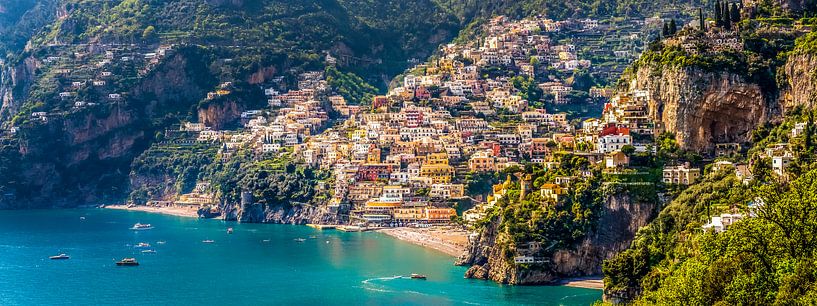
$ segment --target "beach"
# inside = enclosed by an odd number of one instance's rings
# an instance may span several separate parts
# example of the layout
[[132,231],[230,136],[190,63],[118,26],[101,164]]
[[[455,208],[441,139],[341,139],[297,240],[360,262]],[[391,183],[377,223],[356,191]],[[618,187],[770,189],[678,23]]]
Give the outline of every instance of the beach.
[[463,254],[467,246],[468,240],[467,241],[468,232],[458,227],[444,226],[439,227],[427,228],[413,228],[405,227],[380,229],[378,231],[403,241],[440,251],[451,256],[458,257]]
[[567,279],[561,282],[561,285],[571,287],[604,290],[604,286],[603,277],[601,276],[590,276],[588,277],[581,277],[577,278]]
[[198,214],[196,209],[191,208],[177,207],[164,207],[123,205],[106,205],[102,208],[111,209],[137,211],[162,214],[185,217],[198,218]]

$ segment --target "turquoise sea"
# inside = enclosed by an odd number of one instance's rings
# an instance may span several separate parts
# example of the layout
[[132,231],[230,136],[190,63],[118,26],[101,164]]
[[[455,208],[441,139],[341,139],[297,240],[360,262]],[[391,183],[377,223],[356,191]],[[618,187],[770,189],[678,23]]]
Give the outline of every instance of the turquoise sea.
[[[566,287],[533,287],[503,286],[485,281],[463,279],[465,268],[452,266],[453,257],[400,241],[379,233],[347,233],[335,231],[319,231],[304,226],[248,224],[102,209],[74,209],[70,210],[0,211],[0,305],[57,305],[70,304],[93,305],[292,305],[384,305],[416,304],[431,305],[482,304],[588,305],[601,298],[601,291]],[[137,267],[116,267],[114,262],[124,257],[135,257],[142,264]],[[157,253],[144,254],[133,246],[141,242],[149,243]],[[133,231],[129,229],[136,222],[153,224],[155,228],[147,231]],[[429,277],[425,282],[396,276],[422,273]],[[49,260],[48,256],[65,253],[72,257],[68,260]],[[228,226],[236,229],[232,235],[225,233]],[[210,245],[202,240],[215,240]],[[306,238],[299,243],[295,238]]]

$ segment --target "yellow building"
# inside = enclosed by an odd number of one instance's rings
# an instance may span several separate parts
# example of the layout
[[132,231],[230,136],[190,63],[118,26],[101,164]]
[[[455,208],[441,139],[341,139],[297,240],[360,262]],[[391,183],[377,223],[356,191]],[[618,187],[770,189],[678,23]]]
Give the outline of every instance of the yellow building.
[[455,172],[453,167],[449,165],[445,164],[435,165],[428,165],[426,164],[421,166],[420,171],[420,176],[427,177],[431,179],[433,184],[445,184],[450,183]]
[[554,201],[558,201],[560,196],[567,194],[567,190],[558,185],[554,184],[543,184],[541,187],[540,193],[542,197],[553,199]]

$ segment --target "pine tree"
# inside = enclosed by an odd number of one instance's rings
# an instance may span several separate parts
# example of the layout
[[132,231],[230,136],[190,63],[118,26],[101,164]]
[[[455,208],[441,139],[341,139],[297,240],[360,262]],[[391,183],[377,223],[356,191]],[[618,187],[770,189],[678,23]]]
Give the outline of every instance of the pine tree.
[[677,32],[677,25],[675,20],[674,18],[670,20],[669,29],[670,35],[675,35]]

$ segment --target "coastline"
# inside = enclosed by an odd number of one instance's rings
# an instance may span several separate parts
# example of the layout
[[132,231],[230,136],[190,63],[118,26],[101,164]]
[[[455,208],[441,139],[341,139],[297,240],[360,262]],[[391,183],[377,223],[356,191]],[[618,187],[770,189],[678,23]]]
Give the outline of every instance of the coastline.
[[[399,240],[426,248],[435,250],[456,258],[460,256],[466,251],[468,239],[468,232],[460,228],[449,226],[440,226],[442,227],[422,228],[401,227],[395,228],[384,228],[373,230]],[[130,206],[126,205],[106,205],[101,208],[162,214],[183,217],[198,218],[197,210],[175,207]],[[562,286],[600,290],[605,289],[602,276],[591,276],[566,279],[559,282],[557,286]]]
[[604,282],[602,276],[589,276],[587,277],[581,277],[565,279],[560,282],[559,285],[563,286],[580,288],[600,290],[604,290]]
[[184,217],[194,218],[198,218],[197,210],[187,208],[175,207],[163,207],[141,206],[115,205],[105,205],[100,208],[111,209],[123,210],[132,211],[136,211],[169,215]]
[[467,245],[467,237],[468,233],[464,230],[457,228],[448,226],[446,227],[422,228],[413,228],[405,227],[378,229],[377,231],[397,239],[410,243],[439,251],[454,257],[458,257],[465,252]]

